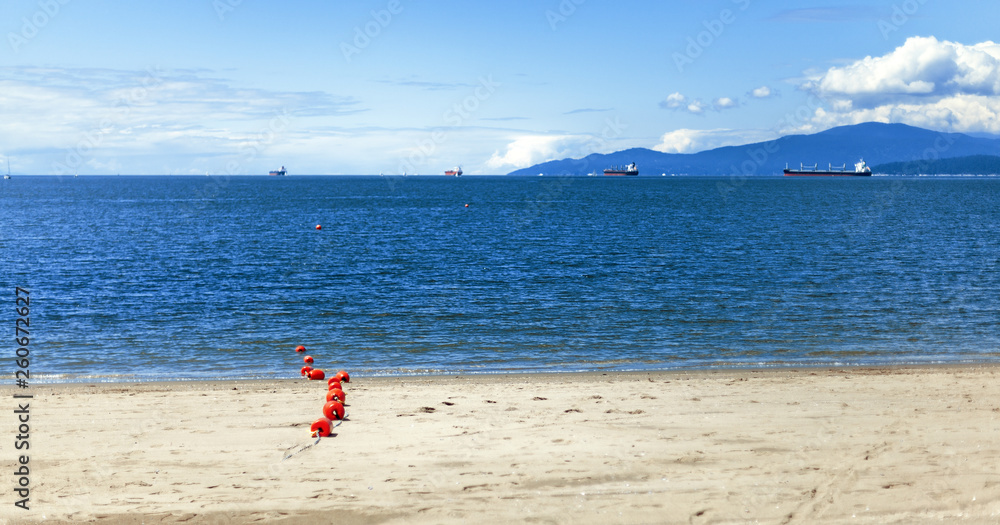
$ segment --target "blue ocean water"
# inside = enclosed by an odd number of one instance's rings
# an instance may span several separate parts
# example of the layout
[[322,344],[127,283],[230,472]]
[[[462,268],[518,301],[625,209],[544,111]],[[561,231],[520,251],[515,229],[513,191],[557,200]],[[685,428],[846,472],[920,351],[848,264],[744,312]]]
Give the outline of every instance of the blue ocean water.
[[464,177],[23,177],[0,183],[3,322],[14,332],[15,286],[30,289],[31,377],[51,381],[297,377],[302,362],[292,348],[303,343],[322,369],[348,369],[356,375],[666,369],[716,367],[985,362],[1000,362],[1000,178],[858,178],[816,179]]

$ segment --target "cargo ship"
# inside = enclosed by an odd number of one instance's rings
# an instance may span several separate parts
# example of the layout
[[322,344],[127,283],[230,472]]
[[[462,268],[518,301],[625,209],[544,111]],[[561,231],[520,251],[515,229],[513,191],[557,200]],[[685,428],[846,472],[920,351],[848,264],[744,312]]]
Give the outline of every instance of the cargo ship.
[[284,176],[286,175],[286,171],[284,166],[282,166],[280,170],[274,170],[269,172],[269,176]]
[[460,166],[453,169],[445,171],[444,174],[447,176],[461,176],[463,172]]
[[872,172],[863,159],[854,165],[854,171],[849,171],[845,164],[840,167],[834,167],[828,164],[828,169],[824,170],[818,169],[818,165],[814,165],[810,167],[801,165],[799,169],[789,169],[786,163],[786,167],[783,171],[785,176],[871,176]]
[[635,163],[631,163],[623,168],[617,167],[610,168],[604,170],[604,176],[637,176],[639,173],[638,169]]

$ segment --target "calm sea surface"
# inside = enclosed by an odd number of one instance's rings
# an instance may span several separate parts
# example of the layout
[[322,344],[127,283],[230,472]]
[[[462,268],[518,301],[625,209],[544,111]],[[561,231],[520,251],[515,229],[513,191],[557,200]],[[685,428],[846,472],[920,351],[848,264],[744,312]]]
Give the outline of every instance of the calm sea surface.
[[[22,177],[0,182],[1,321],[15,332],[15,286],[30,289],[31,379],[62,381],[297,377],[302,360],[292,348],[303,343],[322,369],[347,369],[357,375],[668,369],[672,368],[1000,361],[1000,179],[881,178],[813,179],[460,177]],[[0,348],[14,360],[14,340]]]

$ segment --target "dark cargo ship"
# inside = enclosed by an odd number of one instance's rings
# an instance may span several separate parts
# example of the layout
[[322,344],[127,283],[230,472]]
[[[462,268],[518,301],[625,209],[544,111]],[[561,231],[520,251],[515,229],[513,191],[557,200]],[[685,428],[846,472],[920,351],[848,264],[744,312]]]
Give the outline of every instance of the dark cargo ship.
[[618,168],[618,167],[606,169],[604,171],[604,176],[637,176],[639,173],[638,169],[635,163],[631,163],[623,168]]
[[280,170],[274,170],[269,172],[269,176],[284,176],[286,175],[286,171],[284,166],[282,166]]
[[786,167],[783,171],[785,176],[872,176],[871,170],[862,158],[854,167],[854,171],[849,171],[845,164],[840,167],[834,167],[831,165],[825,170],[819,170],[817,164],[811,167],[800,165],[800,169],[789,169],[786,163]]

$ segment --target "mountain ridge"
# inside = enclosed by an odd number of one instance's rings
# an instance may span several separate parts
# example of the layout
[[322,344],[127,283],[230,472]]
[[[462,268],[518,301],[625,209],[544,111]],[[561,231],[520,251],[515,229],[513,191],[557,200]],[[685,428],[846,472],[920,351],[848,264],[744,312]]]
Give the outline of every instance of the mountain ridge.
[[808,165],[850,165],[863,158],[871,165],[932,160],[977,155],[1000,155],[1000,139],[975,137],[961,133],[940,132],[903,124],[890,124],[870,122],[831,128],[817,133],[788,135],[773,140],[734,146],[725,146],[694,153],[665,153],[645,148],[633,148],[606,154],[594,153],[578,159],[569,158],[544,162],[508,173],[509,176],[548,175],[581,176],[591,173],[602,173],[603,169],[636,162],[641,176],[678,175],[731,175],[758,176],[781,175],[785,166]]

